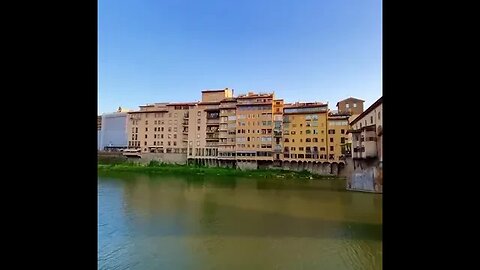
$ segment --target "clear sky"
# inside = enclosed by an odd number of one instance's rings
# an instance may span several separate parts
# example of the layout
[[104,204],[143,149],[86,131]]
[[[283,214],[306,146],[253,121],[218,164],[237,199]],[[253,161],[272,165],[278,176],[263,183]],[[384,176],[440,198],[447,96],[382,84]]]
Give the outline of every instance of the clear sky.
[[336,102],[351,96],[365,100],[365,109],[382,95],[381,57],[382,53],[382,21],[381,0],[169,0],[98,0],[98,114],[115,111],[119,106],[137,110],[139,105],[156,102],[167,102],[196,101],[201,99],[201,91],[207,89],[233,88],[235,95],[250,91],[263,92],[275,91],[276,97],[283,98],[286,102],[303,101],[315,101],[328,102],[330,109],[335,109]]

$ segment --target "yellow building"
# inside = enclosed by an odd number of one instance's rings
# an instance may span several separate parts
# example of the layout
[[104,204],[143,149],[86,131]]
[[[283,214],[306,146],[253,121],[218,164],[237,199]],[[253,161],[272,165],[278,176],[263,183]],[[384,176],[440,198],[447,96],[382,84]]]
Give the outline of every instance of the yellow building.
[[283,155],[285,161],[326,161],[328,154],[327,141],[328,137],[326,133],[327,122],[328,104],[318,103],[297,103],[291,104],[285,104],[283,112],[283,144],[284,148]]
[[328,120],[328,131],[327,129],[328,137],[328,160],[331,162],[345,160],[346,150],[346,146],[348,142],[348,136],[347,132],[349,129],[349,124],[348,120],[350,116],[348,113],[329,113]]

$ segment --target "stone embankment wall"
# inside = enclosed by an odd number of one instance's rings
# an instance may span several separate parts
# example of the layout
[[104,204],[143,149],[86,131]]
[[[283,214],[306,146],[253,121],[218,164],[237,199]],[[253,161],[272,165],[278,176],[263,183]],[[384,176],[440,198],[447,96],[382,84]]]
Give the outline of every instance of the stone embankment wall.
[[381,193],[383,192],[383,176],[382,163],[378,162],[378,160],[370,161],[360,160],[356,160],[354,166],[353,170],[347,166],[347,170],[345,172],[347,175],[347,190]]

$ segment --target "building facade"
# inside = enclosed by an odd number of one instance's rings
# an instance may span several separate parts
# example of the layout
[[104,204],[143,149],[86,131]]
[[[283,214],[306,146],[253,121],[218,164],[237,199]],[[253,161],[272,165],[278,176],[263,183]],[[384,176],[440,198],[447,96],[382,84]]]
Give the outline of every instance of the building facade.
[[128,144],[127,123],[127,118],[128,111],[121,108],[119,108],[117,112],[105,114],[102,115],[101,119],[99,145],[99,150],[116,150],[123,149],[127,148]]
[[383,175],[382,171],[383,157],[383,97],[380,97],[377,101],[350,123],[352,129],[349,131],[352,135],[352,152],[353,164],[355,172],[349,180],[349,184],[348,188],[355,190],[361,190],[377,192],[382,192],[383,186]]
[[341,160],[345,160],[347,156],[350,151],[348,143],[349,143],[348,131],[350,127],[348,121],[349,117],[349,113],[334,113],[336,114],[329,113],[328,118],[328,148],[329,152],[328,155],[328,159],[337,161]]
[[341,113],[348,113],[352,115],[357,115],[361,114],[364,110],[364,100],[359,99],[351,97],[340,101],[336,104],[338,112]]
[[283,99],[276,99],[274,93],[260,93],[250,92],[237,96],[233,96],[233,88],[202,90],[200,101],[184,103],[155,103],[140,106],[140,110],[129,112],[127,119],[127,140],[129,149],[138,149],[141,155],[160,154],[163,158],[168,154],[178,154],[184,157],[185,162],[207,166],[222,166],[249,169],[269,167],[283,167],[299,170],[308,170],[330,174],[336,174],[345,163],[348,123],[348,118],[352,113],[331,113],[327,104],[319,102],[285,103]]

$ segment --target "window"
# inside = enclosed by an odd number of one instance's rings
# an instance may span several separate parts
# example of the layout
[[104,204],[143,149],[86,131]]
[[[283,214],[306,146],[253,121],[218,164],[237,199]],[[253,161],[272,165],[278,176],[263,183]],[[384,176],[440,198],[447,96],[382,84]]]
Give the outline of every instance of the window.
[[300,134],[304,133],[302,132],[304,131],[300,131]]
[[201,116],[201,111],[198,111],[197,114],[197,116]]
[[164,137],[164,135],[162,133],[161,136],[162,140]]
[[312,139],[308,138],[307,137],[306,142],[311,142],[311,140]]
[[171,142],[169,140],[168,142],[168,146],[171,146]]
[[303,142],[303,139],[300,139],[300,142]]
[[148,125],[148,120],[146,120],[145,123],[145,125]]
[[157,130],[156,126],[154,129],[155,133]]
[[171,132],[172,130],[172,128],[170,126],[168,129],[168,132]]
[[295,135],[297,133],[295,131],[291,131],[290,133],[291,135]]
[[197,131],[200,131],[200,126],[197,126]]
[[333,138],[330,138],[330,142],[334,143],[333,142]]
[[171,139],[171,134],[168,134],[168,138]]
[[146,126],[145,131],[148,131],[148,127],[147,128]]
[[175,140],[177,138],[177,134],[175,134],[173,136]]
[[145,138],[147,138],[147,134],[145,134]]
[[321,142],[324,142],[324,139],[322,137]]
[[306,130],[306,134],[311,134],[311,131],[310,130]]
[[313,142],[318,142],[318,138],[313,138]]
[[330,146],[330,151],[334,151],[334,146]]
[[381,115],[379,110],[378,114],[378,118],[380,121],[380,115]]
[[162,127],[161,129],[162,133],[164,131],[164,127]]
[[353,107],[356,108],[357,106],[357,104],[355,103],[353,103]]
[[299,147],[299,151],[304,151],[304,148],[303,147]]
[[176,146],[176,141],[175,142],[174,140],[173,145]]
[[289,139],[287,138],[285,138],[284,142],[289,142]]
[[156,141],[154,141],[154,145],[156,145]]
[[135,133],[138,133],[138,127],[135,128]]
[[154,138],[157,138],[157,136],[158,135],[154,134]]
[[371,116],[370,118],[371,122],[370,120],[371,124],[373,124],[373,116]]
[[335,134],[335,130],[334,129],[330,129],[329,131],[328,129],[328,134]]
[[345,130],[343,129],[341,129],[341,134],[345,134]]
[[349,108],[349,104],[347,102],[346,107],[347,108]]
[[[147,144],[146,140],[144,143],[145,147]],[[146,152],[146,149],[145,150]]]
[[343,137],[342,136],[341,141],[342,144],[345,143],[345,138]]
[[295,139],[292,139],[292,142],[295,142]]

